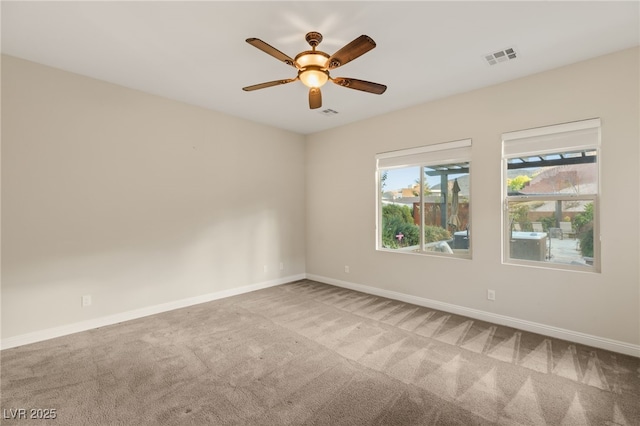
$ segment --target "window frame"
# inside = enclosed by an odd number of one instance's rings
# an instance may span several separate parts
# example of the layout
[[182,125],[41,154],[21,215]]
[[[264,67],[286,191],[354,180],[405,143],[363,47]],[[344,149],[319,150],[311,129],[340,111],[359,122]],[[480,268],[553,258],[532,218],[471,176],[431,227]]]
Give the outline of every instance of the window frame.
[[[503,201],[502,218],[502,264],[533,267],[548,269],[597,273],[601,273],[601,244],[600,221],[601,171],[601,120],[597,118],[506,133],[502,134],[502,197]],[[558,263],[548,261],[530,260],[511,257],[511,227],[509,210],[510,202],[525,201],[537,201],[541,202],[552,201],[583,201],[592,202],[594,214],[593,223],[594,247],[593,265],[578,265]],[[588,151],[595,151],[596,175],[596,193],[582,194],[563,194],[555,193],[543,194],[509,195],[507,181],[509,160],[520,157],[535,157],[535,154],[544,155],[572,152],[578,149]],[[554,136],[561,140],[564,133],[570,139],[574,134],[579,136],[582,132],[588,132],[594,141],[582,144],[560,144],[554,145]],[[504,148],[511,141],[524,140],[523,146],[530,146],[537,137],[542,140],[539,152],[525,148],[520,155],[512,148],[508,150]]]
[[383,227],[382,218],[383,214],[382,185],[381,178],[384,171],[413,167],[419,167],[419,205],[424,206],[424,198],[425,168],[460,163],[468,163],[469,187],[469,194],[468,227],[471,228],[471,169],[471,156],[472,138],[453,141],[376,154],[376,169],[375,173],[376,185],[376,225],[375,229],[376,235],[376,251],[409,254],[421,256],[431,256],[464,259],[471,259],[473,239],[469,238],[468,248],[466,253],[448,253],[426,250],[424,231],[425,214],[424,208],[420,208],[420,233],[418,250],[398,249],[387,248],[383,246]]

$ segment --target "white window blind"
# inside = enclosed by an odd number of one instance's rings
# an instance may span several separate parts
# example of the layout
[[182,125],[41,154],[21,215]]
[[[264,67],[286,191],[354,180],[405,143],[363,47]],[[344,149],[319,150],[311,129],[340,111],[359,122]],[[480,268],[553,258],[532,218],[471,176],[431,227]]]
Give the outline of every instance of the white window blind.
[[424,146],[420,147],[382,153],[376,155],[377,169],[390,169],[403,167],[435,165],[468,161],[471,155],[471,139],[461,140]]
[[600,142],[600,119],[586,120],[506,133],[502,134],[503,146],[503,156],[507,158],[522,156],[546,154],[557,152],[561,150],[565,152],[599,148]]

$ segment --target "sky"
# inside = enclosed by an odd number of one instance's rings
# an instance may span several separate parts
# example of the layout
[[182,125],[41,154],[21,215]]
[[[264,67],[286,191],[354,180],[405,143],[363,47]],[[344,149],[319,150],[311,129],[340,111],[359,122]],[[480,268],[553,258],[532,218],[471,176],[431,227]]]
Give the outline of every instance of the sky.
[[[415,185],[416,181],[420,176],[420,167],[409,167],[405,168],[394,169],[388,170],[385,188],[385,190],[396,190],[409,187]],[[432,183],[428,182],[431,187]]]
[[[388,170],[385,188],[384,189],[385,191],[396,190],[409,187],[413,187],[420,176],[420,167],[408,167],[406,168],[401,168]],[[426,176],[429,187],[431,187],[440,184],[440,176]],[[460,175],[452,174],[449,177],[450,180]]]

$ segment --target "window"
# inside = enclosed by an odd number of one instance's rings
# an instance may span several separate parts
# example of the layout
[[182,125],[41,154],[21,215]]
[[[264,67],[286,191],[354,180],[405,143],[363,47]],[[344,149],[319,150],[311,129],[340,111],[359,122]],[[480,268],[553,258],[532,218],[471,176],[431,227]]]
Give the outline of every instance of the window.
[[599,271],[598,195],[599,191],[598,163],[600,140],[600,119],[593,119],[503,134],[503,191],[505,198],[503,258],[508,263],[535,265],[566,269]]
[[470,168],[471,140],[468,139],[391,152],[377,154],[377,249],[396,252],[439,255],[470,258],[471,242],[470,211]]

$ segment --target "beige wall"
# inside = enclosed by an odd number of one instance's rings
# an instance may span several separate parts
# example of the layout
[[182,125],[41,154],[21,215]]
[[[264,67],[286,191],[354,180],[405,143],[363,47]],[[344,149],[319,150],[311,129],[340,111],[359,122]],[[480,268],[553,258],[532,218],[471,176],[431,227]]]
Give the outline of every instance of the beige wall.
[[[2,58],[2,340],[9,338],[254,284],[282,280],[302,274],[420,297],[480,312],[504,316],[635,345],[640,344],[639,241],[639,116],[639,49],[633,49],[305,137],[9,57]],[[504,132],[596,117],[602,118],[602,274],[518,267],[501,263],[500,135]],[[375,251],[375,153],[466,138],[473,138],[472,191],[473,260],[402,255]],[[91,293],[94,305],[81,309],[80,296]],[[488,287],[496,289],[496,302],[485,300]]]
[[[2,339],[230,289],[289,277],[305,273],[305,205],[299,194],[304,194],[304,137],[110,84],[13,58],[2,56]],[[81,308],[81,295],[92,294],[93,306]]]
[[[370,120],[315,134],[307,137],[307,274],[324,279],[364,285],[379,289],[393,291],[492,314],[635,345],[640,343],[639,245],[638,240],[639,197],[636,187],[639,183],[639,49],[631,49],[476,91],[417,106]],[[501,133],[597,117],[602,121],[601,184],[602,273],[598,274],[504,265],[501,261]],[[375,251],[375,153],[455,140],[472,138],[472,202],[473,260],[428,257]],[[497,301],[486,300],[487,288],[496,289]],[[344,265],[350,265],[350,273],[344,273]]]

